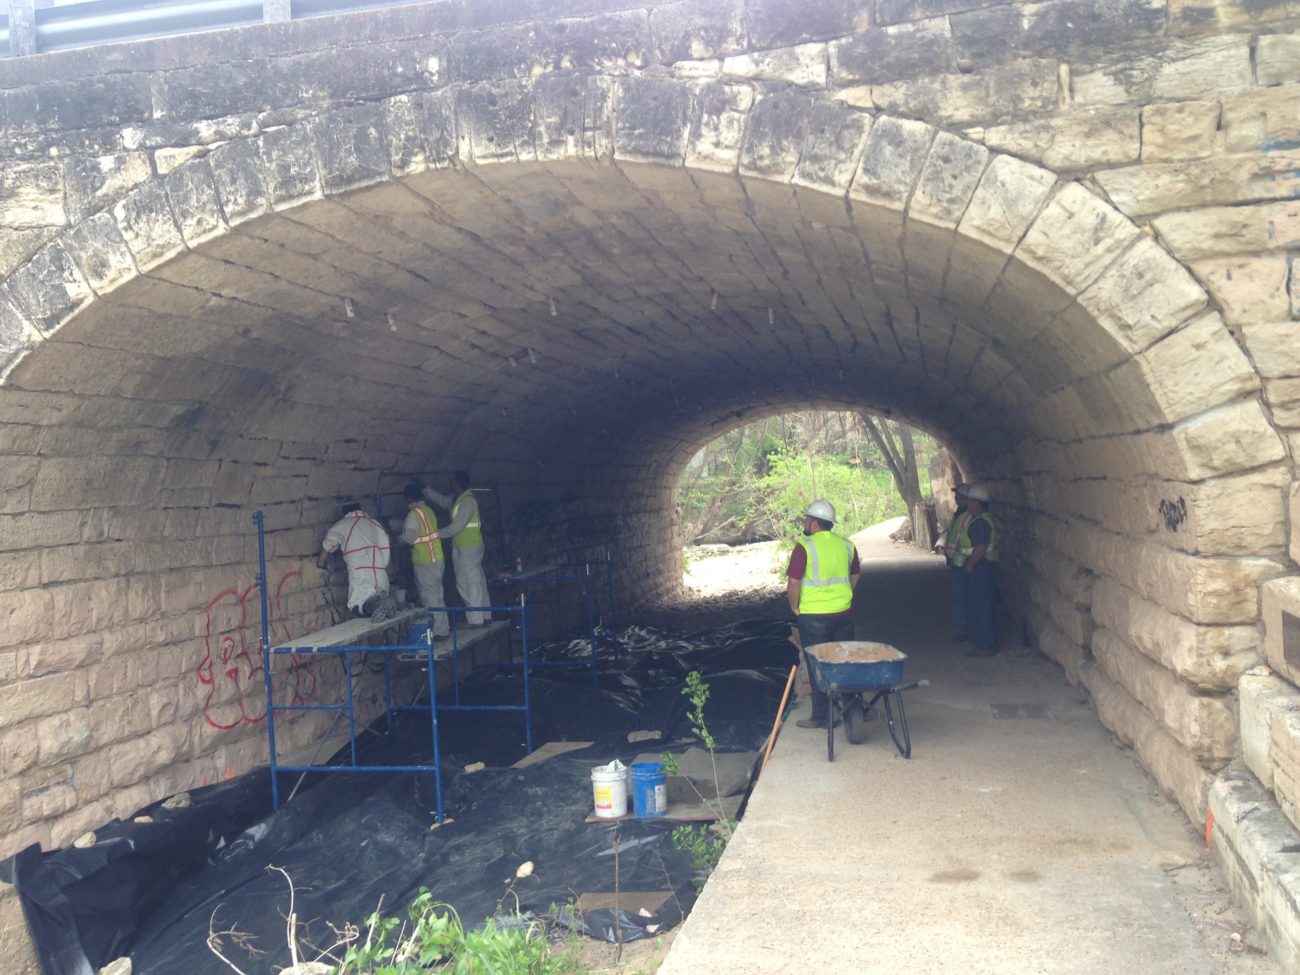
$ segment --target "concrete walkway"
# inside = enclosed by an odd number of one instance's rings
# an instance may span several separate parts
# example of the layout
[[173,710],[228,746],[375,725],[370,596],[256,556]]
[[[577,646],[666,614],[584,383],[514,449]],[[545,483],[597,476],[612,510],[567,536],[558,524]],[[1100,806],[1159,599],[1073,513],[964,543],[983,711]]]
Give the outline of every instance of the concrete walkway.
[[[1003,638],[1005,653],[991,660],[967,659],[949,636],[944,568],[928,558],[867,563],[858,602],[860,638],[884,640],[911,654],[907,676],[932,681],[906,698],[915,751],[910,762],[900,758],[878,720],[864,746],[849,746],[839,734],[834,763],[827,763],[825,733],[786,727],[736,836],[659,969],[660,975],[761,975],[768,973],[958,972],[963,973],[1277,973],[1276,967],[1254,947],[1261,940],[1243,924],[1208,861],[1197,832],[1099,723],[1081,690],[1071,687],[1055,664],[1019,649],[1020,639]],[[806,699],[793,717],[807,715]]]

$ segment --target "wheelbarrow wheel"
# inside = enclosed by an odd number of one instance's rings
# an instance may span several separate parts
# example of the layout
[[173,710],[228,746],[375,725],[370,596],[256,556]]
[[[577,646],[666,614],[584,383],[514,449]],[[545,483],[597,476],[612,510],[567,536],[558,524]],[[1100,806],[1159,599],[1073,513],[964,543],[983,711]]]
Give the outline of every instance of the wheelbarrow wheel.
[[[898,691],[892,691],[884,695],[883,702],[886,722],[891,736],[901,756],[906,759],[910,758],[911,752],[910,734],[908,730],[902,692]],[[891,704],[891,698],[893,704],[897,706],[897,717],[896,719]]]
[[868,734],[867,730],[869,715],[861,696],[856,695],[842,704],[845,732],[845,736],[850,744],[862,744],[867,740]]

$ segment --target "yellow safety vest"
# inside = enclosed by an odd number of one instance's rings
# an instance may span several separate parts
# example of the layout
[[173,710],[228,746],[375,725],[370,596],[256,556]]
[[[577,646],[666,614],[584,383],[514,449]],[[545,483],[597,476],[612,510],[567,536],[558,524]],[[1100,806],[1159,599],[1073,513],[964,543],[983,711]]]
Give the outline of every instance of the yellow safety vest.
[[990,538],[983,560],[993,563],[998,560],[998,531],[995,522],[989,512],[984,512],[972,519],[960,528],[956,539],[957,549],[953,554],[953,563],[957,566],[964,566],[973,552],[974,546],[971,541],[969,534],[970,526],[978,521],[985,521],[990,527]]
[[830,531],[821,531],[798,541],[807,553],[807,565],[801,584],[798,613],[814,615],[841,613],[850,609],[853,595],[850,576],[854,547],[851,541]]
[[[484,543],[482,531],[481,519],[476,510],[476,516],[465,525],[464,529],[453,537],[452,543],[454,548],[482,547]],[[451,512],[452,521],[455,521],[458,509],[467,497],[472,498],[472,491],[468,489],[457,498],[453,504]]]
[[412,544],[412,563],[417,565],[434,563],[443,561],[444,557],[441,541],[437,535],[436,519],[432,510],[422,502],[410,510],[418,516],[420,523],[420,533]]

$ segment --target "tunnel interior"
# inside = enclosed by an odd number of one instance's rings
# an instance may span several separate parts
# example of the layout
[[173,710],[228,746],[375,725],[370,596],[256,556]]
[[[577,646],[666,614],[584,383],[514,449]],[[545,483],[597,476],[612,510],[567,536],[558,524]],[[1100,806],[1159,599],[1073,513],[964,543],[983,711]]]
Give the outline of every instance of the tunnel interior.
[[[303,572],[339,499],[397,493],[409,477],[464,469],[497,488],[516,525],[511,544],[523,558],[612,556],[625,604],[650,604],[679,587],[682,538],[674,501],[681,470],[699,447],[742,422],[795,409],[863,410],[901,419],[948,443],[969,475],[990,484],[1008,546],[1002,578],[1012,627],[1090,686],[1108,723],[1132,742],[1190,814],[1198,815],[1206,775],[1234,744],[1230,691],[1256,651],[1257,581],[1280,570],[1285,540],[1273,533],[1288,476],[1281,444],[1257,405],[1258,378],[1202,290],[1157,244],[1080,184],[918,123],[882,118],[825,158],[805,151],[793,179],[720,170],[706,160],[672,166],[627,156],[432,167],[333,191],[316,168],[270,167],[244,179],[230,144],[181,172],[193,209],[180,207],[174,178],[124,224],[99,213],[71,231],[54,259],[66,301],[36,323],[41,340],[11,367],[0,391],[6,441],[30,455],[11,468],[6,502],[42,540],[5,562],[12,637],[49,639],[47,674],[103,673],[102,660],[145,671],[175,703],[140,719],[176,782],[256,762],[266,746],[254,719],[230,729],[191,718],[203,709],[215,594],[246,591],[257,554],[249,514],[266,510],[272,563],[287,580],[282,625],[301,632],[322,616],[320,578]],[[1158,667],[1175,707],[1196,707],[1199,724],[1162,728],[1161,698],[1133,700],[1120,676],[1133,666]],[[71,682],[74,699],[96,713],[133,689],[129,675]],[[153,779],[84,807],[63,833],[158,790]],[[1154,618],[1196,649],[1185,661],[1149,633]],[[1097,646],[1109,648],[1114,667],[1087,667]],[[1186,500],[1173,529],[1159,503]],[[249,628],[248,607],[222,626]]]

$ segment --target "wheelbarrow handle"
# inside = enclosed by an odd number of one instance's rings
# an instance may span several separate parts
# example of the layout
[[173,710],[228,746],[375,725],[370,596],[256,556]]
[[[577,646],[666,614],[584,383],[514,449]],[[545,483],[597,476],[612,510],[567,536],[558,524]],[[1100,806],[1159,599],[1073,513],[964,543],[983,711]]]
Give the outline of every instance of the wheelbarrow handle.
[[931,684],[928,678],[913,682],[899,686],[893,689],[896,693],[914,689],[921,687],[927,687]]

